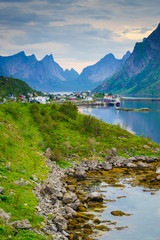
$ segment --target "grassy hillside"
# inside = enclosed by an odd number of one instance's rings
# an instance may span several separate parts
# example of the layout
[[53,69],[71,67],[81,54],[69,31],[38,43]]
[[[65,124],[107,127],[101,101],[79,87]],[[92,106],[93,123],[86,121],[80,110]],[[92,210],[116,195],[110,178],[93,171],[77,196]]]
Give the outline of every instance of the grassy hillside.
[[24,82],[24,81],[17,79],[9,77],[5,77],[1,76],[0,79],[0,97],[6,97],[10,94],[13,94],[15,96],[22,95],[26,95],[31,92],[35,92],[32,88],[28,86],[29,85]]
[[[122,129],[118,126],[110,125],[98,120],[93,117],[79,114],[76,106],[69,103],[63,103],[60,107],[57,104],[47,105],[12,103],[0,105],[0,134],[1,138],[0,145],[0,187],[4,187],[4,193],[0,195],[0,207],[6,212],[11,214],[10,222],[17,220],[28,219],[33,227],[36,229],[42,228],[41,222],[43,221],[43,218],[37,215],[34,207],[38,205],[37,201],[32,192],[34,185],[32,181],[35,174],[41,183],[47,176],[49,169],[46,168],[43,155],[43,153],[49,146],[53,151],[52,160],[57,162],[61,167],[72,166],[72,154],[77,154],[77,161],[81,161],[85,158],[89,159],[93,156],[98,156],[102,162],[109,149],[115,146],[118,150],[118,155],[126,156],[126,151],[132,153],[132,155],[143,155],[155,156],[160,153],[154,150],[160,146],[143,137],[138,137]],[[43,239],[47,237],[37,235],[35,232],[20,230],[16,231],[11,227],[0,220],[0,233],[1,239]],[[26,181],[30,181],[32,185],[18,186],[13,182],[21,180]],[[143,145],[148,145],[150,149],[144,149]],[[48,235],[47,239],[50,239]]]

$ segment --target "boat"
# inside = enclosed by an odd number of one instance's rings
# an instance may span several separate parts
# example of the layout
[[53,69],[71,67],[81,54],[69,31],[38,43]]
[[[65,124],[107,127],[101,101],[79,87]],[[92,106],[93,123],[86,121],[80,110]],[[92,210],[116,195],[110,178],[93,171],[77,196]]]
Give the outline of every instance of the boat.
[[120,100],[121,99],[117,98],[115,100],[115,105],[116,107],[120,107]]

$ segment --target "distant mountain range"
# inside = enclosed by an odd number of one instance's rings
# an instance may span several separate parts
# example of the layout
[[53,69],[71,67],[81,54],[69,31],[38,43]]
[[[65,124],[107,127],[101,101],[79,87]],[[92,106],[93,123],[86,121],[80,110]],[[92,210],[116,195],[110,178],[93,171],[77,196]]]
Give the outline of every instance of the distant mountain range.
[[23,51],[11,56],[5,57],[1,56],[0,59],[0,75],[9,77],[9,76],[21,79],[23,80],[33,88],[37,89],[35,90],[47,91],[67,89],[67,84],[70,85],[70,81],[71,82],[79,76],[79,74],[73,69],[64,71],[54,60],[52,56],[53,55],[45,56],[40,62],[36,59],[35,55],[28,56],[27,57]]
[[37,90],[50,92],[54,91],[58,91],[89,90],[95,87],[105,79],[111,76],[122,68],[126,60],[130,55],[128,51],[122,59],[116,59],[112,53],[107,55],[93,66],[90,66],[84,69],[80,75],[73,69],[64,71],[54,60],[52,55],[46,56],[40,61],[36,59],[35,55],[27,56],[25,55],[24,50],[12,56],[0,56],[0,76],[11,77],[18,78],[23,80],[33,88]]
[[121,70],[110,78],[106,80],[92,91],[96,92],[108,92],[124,94],[147,95],[160,95],[160,23],[157,28],[146,38],[141,42],[136,44],[132,53]]
[[85,86],[89,89],[91,89],[101,83],[106,79],[107,79],[120,70],[124,65],[126,61],[129,57],[132,54],[128,51],[123,57],[122,59],[116,59],[114,55],[110,53],[111,54],[108,54],[103,58],[95,64],[91,66],[89,66],[83,69],[82,73],[80,75],[77,79],[79,86]]

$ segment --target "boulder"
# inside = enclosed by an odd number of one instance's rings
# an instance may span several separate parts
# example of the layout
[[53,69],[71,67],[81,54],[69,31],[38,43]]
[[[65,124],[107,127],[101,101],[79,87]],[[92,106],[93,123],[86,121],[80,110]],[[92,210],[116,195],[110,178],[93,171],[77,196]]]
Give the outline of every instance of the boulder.
[[44,154],[47,158],[51,158],[52,152],[53,151],[49,148],[47,148],[45,152],[44,153]]
[[58,215],[53,219],[52,220],[57,226],[59,231],[67,230],[67,220],[63,217]]
[[86,172],[84,168],[82,167],[81,167],[77,168],[77,170],[75,172],[75,177],[78,178],[85,178],[86,176]]
[[18,186],[25,186],[27,184],[22,180],[20,181],[14,181],[13,183]]
[[71,215],[73,217],[77,215],[77,212],[70,207],[69,206],[65,206],[66,213]]
[[138,166],[135,164],[130,162],[125,166],[128,168],[136,168]]
[[72,209],[77,210],[77,208],[81,205],[81,201],[78,199],[73,203],[68,204],[66,205],[72,208]]
[[6,213],[3,209],[0,209],[0,220],[1,218],[4,222],[8,222],[8,221],[11,217],[10,218],[10,214]]
[[12,226],[16,229],[32,229],[32,227],[28,219],[23,219],[25,220],[20,220],[12,222],[11,225]]
[[74,203],[77,199],[77,195],[74,193],[72,192],[68,192],[63,196],[63,200],[62,200],[64,204]]
[[103,164],[102,162],[101,168],[106,171],[111,170],[112,169],[112,165],[106,162],[104,162]]
[[139,162],[137,166],[140,168],[152,168],[154,167],[150,164],[142,162]]
[[87,197],[87,200],[97,202],[102,202],[103,201],[103,197],[101,193],[100,196],[98,192],[94,192],[90,193]]
[[117,149],[115,148],[113,148],[109,151],[111,151],[111,155],[115,157],[117,156]]
[[4,188],[2,187],[0,187],[0,194],[4,194]]

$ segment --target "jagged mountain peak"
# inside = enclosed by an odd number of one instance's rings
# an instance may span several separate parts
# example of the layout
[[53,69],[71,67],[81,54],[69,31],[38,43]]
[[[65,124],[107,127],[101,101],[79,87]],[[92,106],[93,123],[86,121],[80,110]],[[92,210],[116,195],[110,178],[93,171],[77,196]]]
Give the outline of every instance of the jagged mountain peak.
[[125,64],[122,70],[118,73],[110,78],[105,80],[102,84],[95,88],[93,91],[98,91],[113,92],[127,94],[137,94],[150,95],[154,94],[160,95],[159,89],[160,89],[160,50],[160,24],[158,24],[158,27],[146,38],[141,42],[136,43],[133,52],[128,59]]

